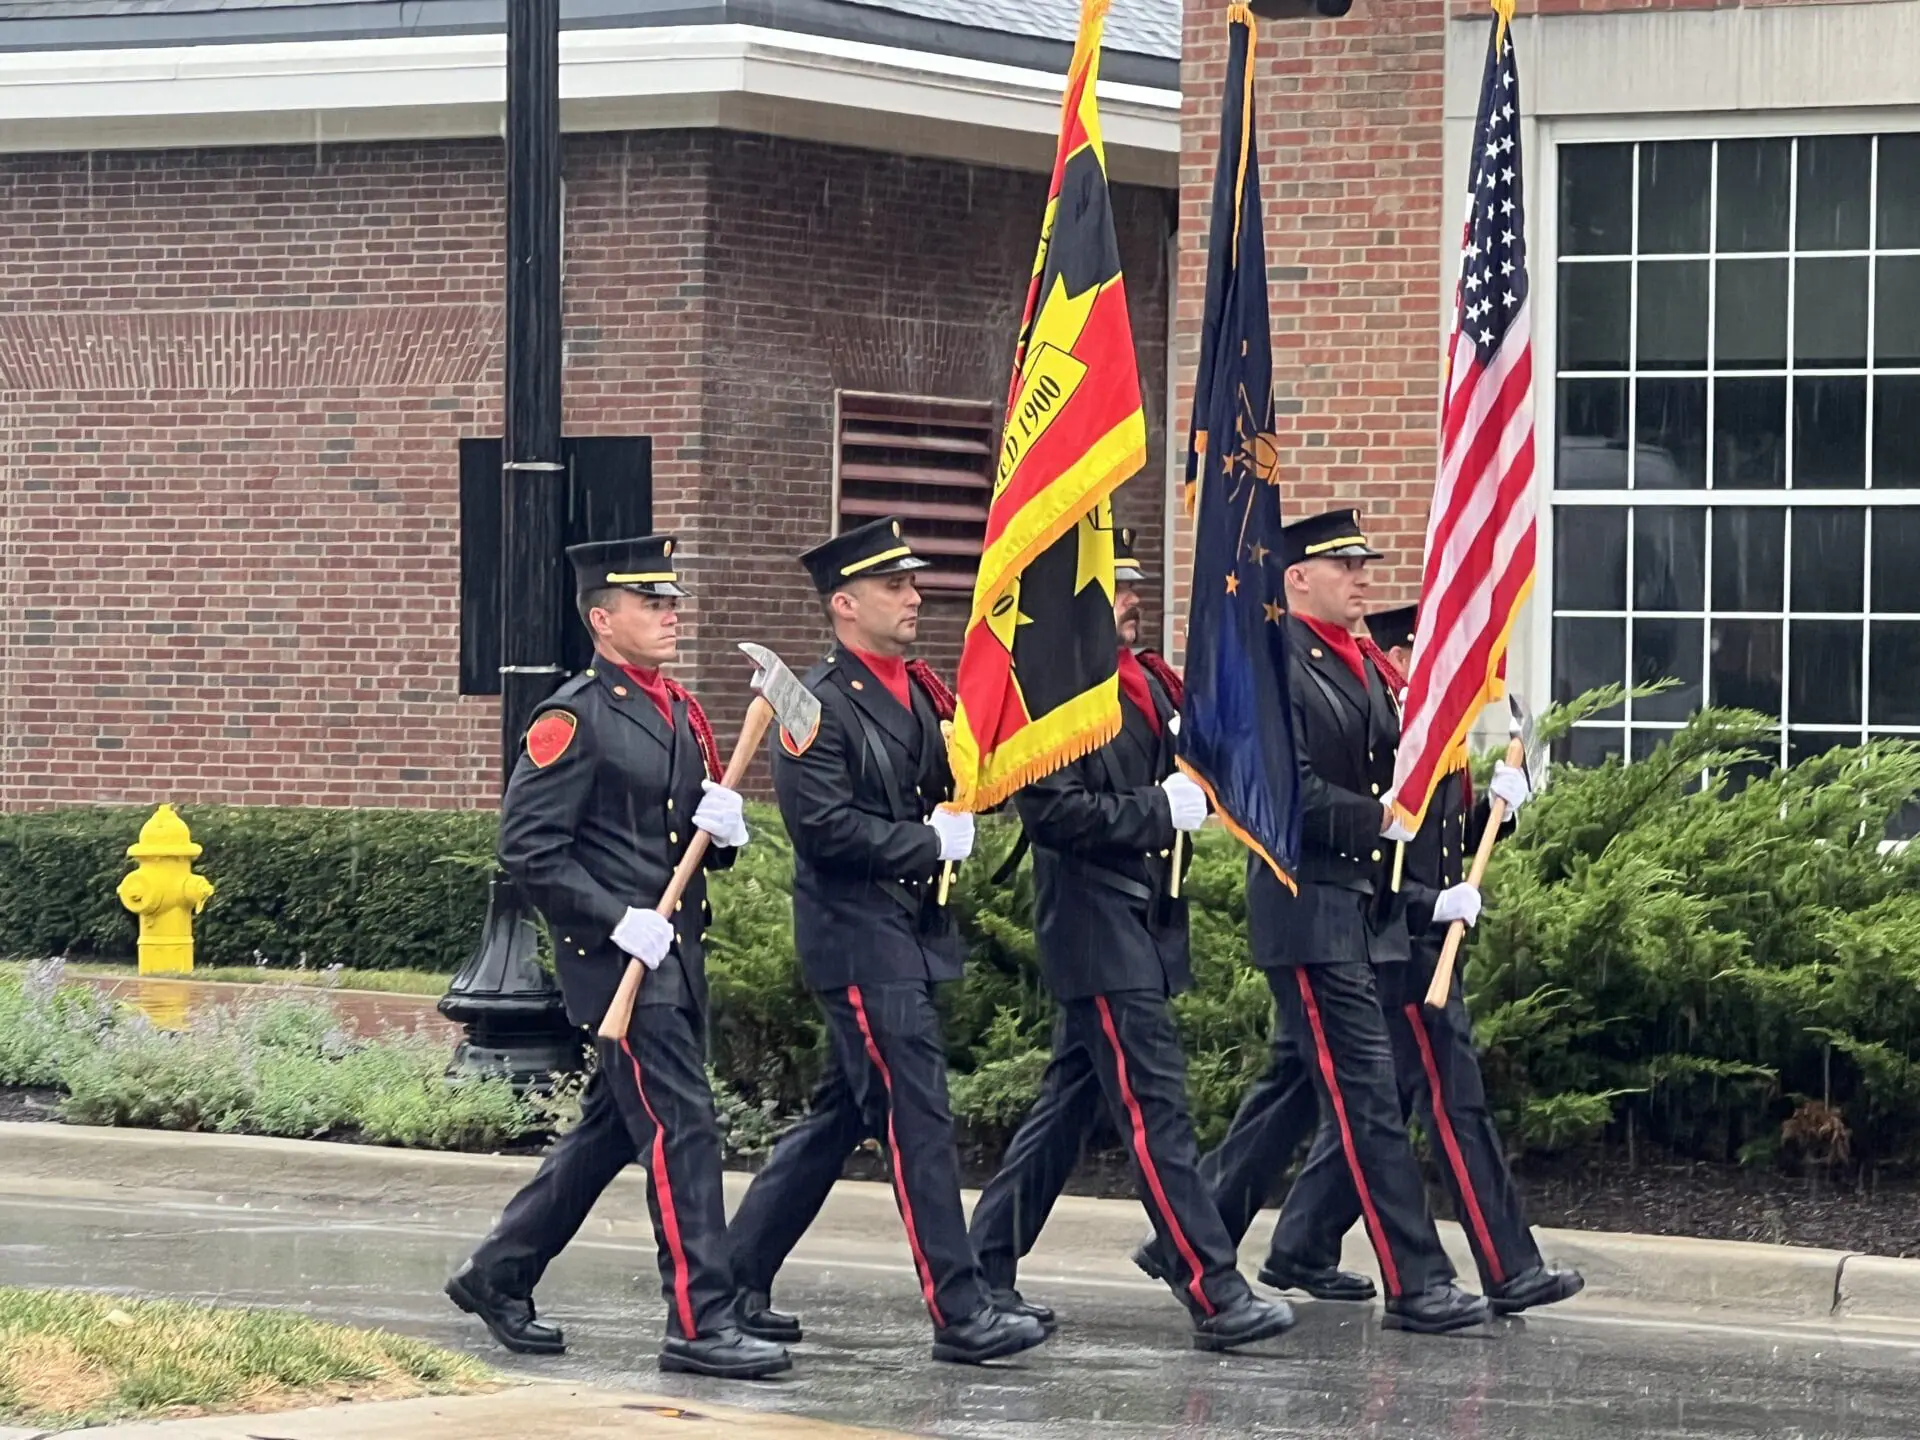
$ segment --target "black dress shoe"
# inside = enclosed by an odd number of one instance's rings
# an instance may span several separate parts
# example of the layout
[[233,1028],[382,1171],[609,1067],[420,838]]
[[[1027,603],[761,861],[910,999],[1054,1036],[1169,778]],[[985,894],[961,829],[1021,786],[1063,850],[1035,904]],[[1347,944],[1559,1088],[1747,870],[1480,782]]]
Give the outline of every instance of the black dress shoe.
[[1387,1299],[1385,1306],[1384,1327],[1426,1334],[1441,1334],[1486,1323],[1491,1317],[1491,1308],[1487,1300],[1464,1291],[1451,1284],[1443,1284],[1416,1295]]
[[746,1335],[733,1326],[696,1339],[669,1337],[664,1343],[658,1358],[658,1367],[663,1372],[692,1374],[723,1379],[760,1379],[787,1371],[792,1367],[791,1357],[783,1346]]
[[1057,1317],[1050,1307],[1027,1301],[1016,1288],[994,1289],[990,1294],[993,1305],[1003,1313],[1028,1317],[1038,1322],[1049,1336],[1057,1329]]
[[486,1275],[469,1261],[444,1285],[445,1292],[460,1309],[481,1319],[498,1342],[512,1352],[534,1355],[558,1355],[565,1351],[564,1335],[559,1327],[539,1321],[531,1298],[508,1295],[494,1286]]
[[1534,1267],[1499,1286],[1487,1288],[1487,1297],[1495,1314],[1514,1314],[1528,1309],[1560,1302],[1580,1293],[1584,1288],[1584,1278],[1577,1270],[1550,1268],[1543,1265]]
[[1029,1315],[1008,1313],[990,1304],[966,1319],[936,1330],[931,1353],[935,1361],[976,1365],[1010,1356],[1038,1346],[1046,1340],[1047,1332],[1038,1320]]
[[1285,1302],[1264,1300],[1249,1294],[1235,1304],[1209,1317],[1196,1318],[1193,1341],[1195,1348],[1210,1351],[1224,1351],[1255,1343],[1281,1334],[1295,1323],[1294,1312]]
[[768,1292],[742,1291],[737,1295],[735,1305],[736,1323],[741,1332],[756,1339],[782,1344],[798,1344],[804,1337],[798,1317],[772,1310]]
[[1363,1274],[1345,1271],[1333,1266],[1313,1268],[1271,1256],[1258,1273],[1259,1282],[1277,1290],[1302,1292],[1317,1300],[1332,1302],[1366,1302],[1375,1298],[1377,1291],[1374,1282]]
[[1133,1264],[1149,1277],[1167,1284],[1173,1284],[1173,1274],[1161,1260],[1155,1240],[1148,1240],[1135,1249],[1131,1257]]

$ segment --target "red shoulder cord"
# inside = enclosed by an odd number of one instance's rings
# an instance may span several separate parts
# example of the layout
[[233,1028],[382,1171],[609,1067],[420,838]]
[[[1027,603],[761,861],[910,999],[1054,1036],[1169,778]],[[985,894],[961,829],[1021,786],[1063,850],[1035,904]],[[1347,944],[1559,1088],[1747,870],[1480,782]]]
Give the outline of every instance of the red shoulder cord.
[[1390,695],[1398,704],[1401,694],[1408,688],[1408,680],[1398,669],[1387,655],[1369,635],[1361,634],[1356,637],[1360,650],[1376,667],[1389,687]]
[[690,724],[701,752],[708,777],[717,783],[724,777],[716,739],[709,720],[699,703],[684,686],[670,678],[666,678],[665,685],[670,697],[686,705]]
[[915,659],[907,662],[906,667],[909,677],[919,685],[932,704],[938,719],[944,721],[953,719],[956,713],[956,701],[953,693],[938,676],[929,663],[923,660]]
[[1182,705],[1184,697],[1184,684],[1182,678],[1164,658],[1156,652],[1145,650],[1138,653],[1137,658],[1144,669],[1148,670],[1166,690],[1176,710]]

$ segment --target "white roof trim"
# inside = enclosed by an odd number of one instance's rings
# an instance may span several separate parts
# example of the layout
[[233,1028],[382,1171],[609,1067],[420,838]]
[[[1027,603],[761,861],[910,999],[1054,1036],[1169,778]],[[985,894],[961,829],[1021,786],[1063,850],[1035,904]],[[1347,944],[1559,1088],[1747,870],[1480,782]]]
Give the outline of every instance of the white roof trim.
[[[322,143],[499,134],[504,111],[504,36],[478,35],[147,49],[15,53],[0,68],[0,152]],[[567,31],[561,37],[562,122],[568,130],[616,130],[716,126],[1041,170],[1051,165],[1063,76],[924,52],[742,25]],[[1180,145],[1180,94],[1138,86],[1106,83],[1100,87],[1106,141],[1116,179],[1175,185]]]

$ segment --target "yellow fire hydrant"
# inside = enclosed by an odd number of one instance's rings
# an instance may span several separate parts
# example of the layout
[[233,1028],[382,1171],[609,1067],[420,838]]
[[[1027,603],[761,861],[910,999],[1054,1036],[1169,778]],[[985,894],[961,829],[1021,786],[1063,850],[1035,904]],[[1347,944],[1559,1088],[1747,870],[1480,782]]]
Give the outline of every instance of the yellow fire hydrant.
[[187,826],[170,805],[162,804],[143,826],[137,843],[129,847],[126,854],[140,864],[120,882],[117,893],[125,908],[140,916],[138,967],[140,975],[192,972],[193,965],[192,917],[202,910],[215,889],[210,881],[192,871],[192,863],[203,851],[192,839]]

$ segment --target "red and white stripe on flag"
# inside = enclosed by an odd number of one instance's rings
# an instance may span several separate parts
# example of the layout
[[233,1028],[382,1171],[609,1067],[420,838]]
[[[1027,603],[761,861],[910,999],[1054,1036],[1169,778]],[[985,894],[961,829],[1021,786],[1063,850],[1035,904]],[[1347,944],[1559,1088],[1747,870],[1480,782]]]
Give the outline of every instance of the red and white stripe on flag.
[[1395,811],[1406,828],[1418,830],[1440,778],[1463,763],[1468,733],[1486,705],[1505,697],[1505,651],[1535,574],[1533,367],[1521,168],[1519,87],[1508,23],[1511,0],[1496,18],[1483,80],[1443,405],[1440,464],[1427,533],[1415,654],[1405,706],[1393,795]]

